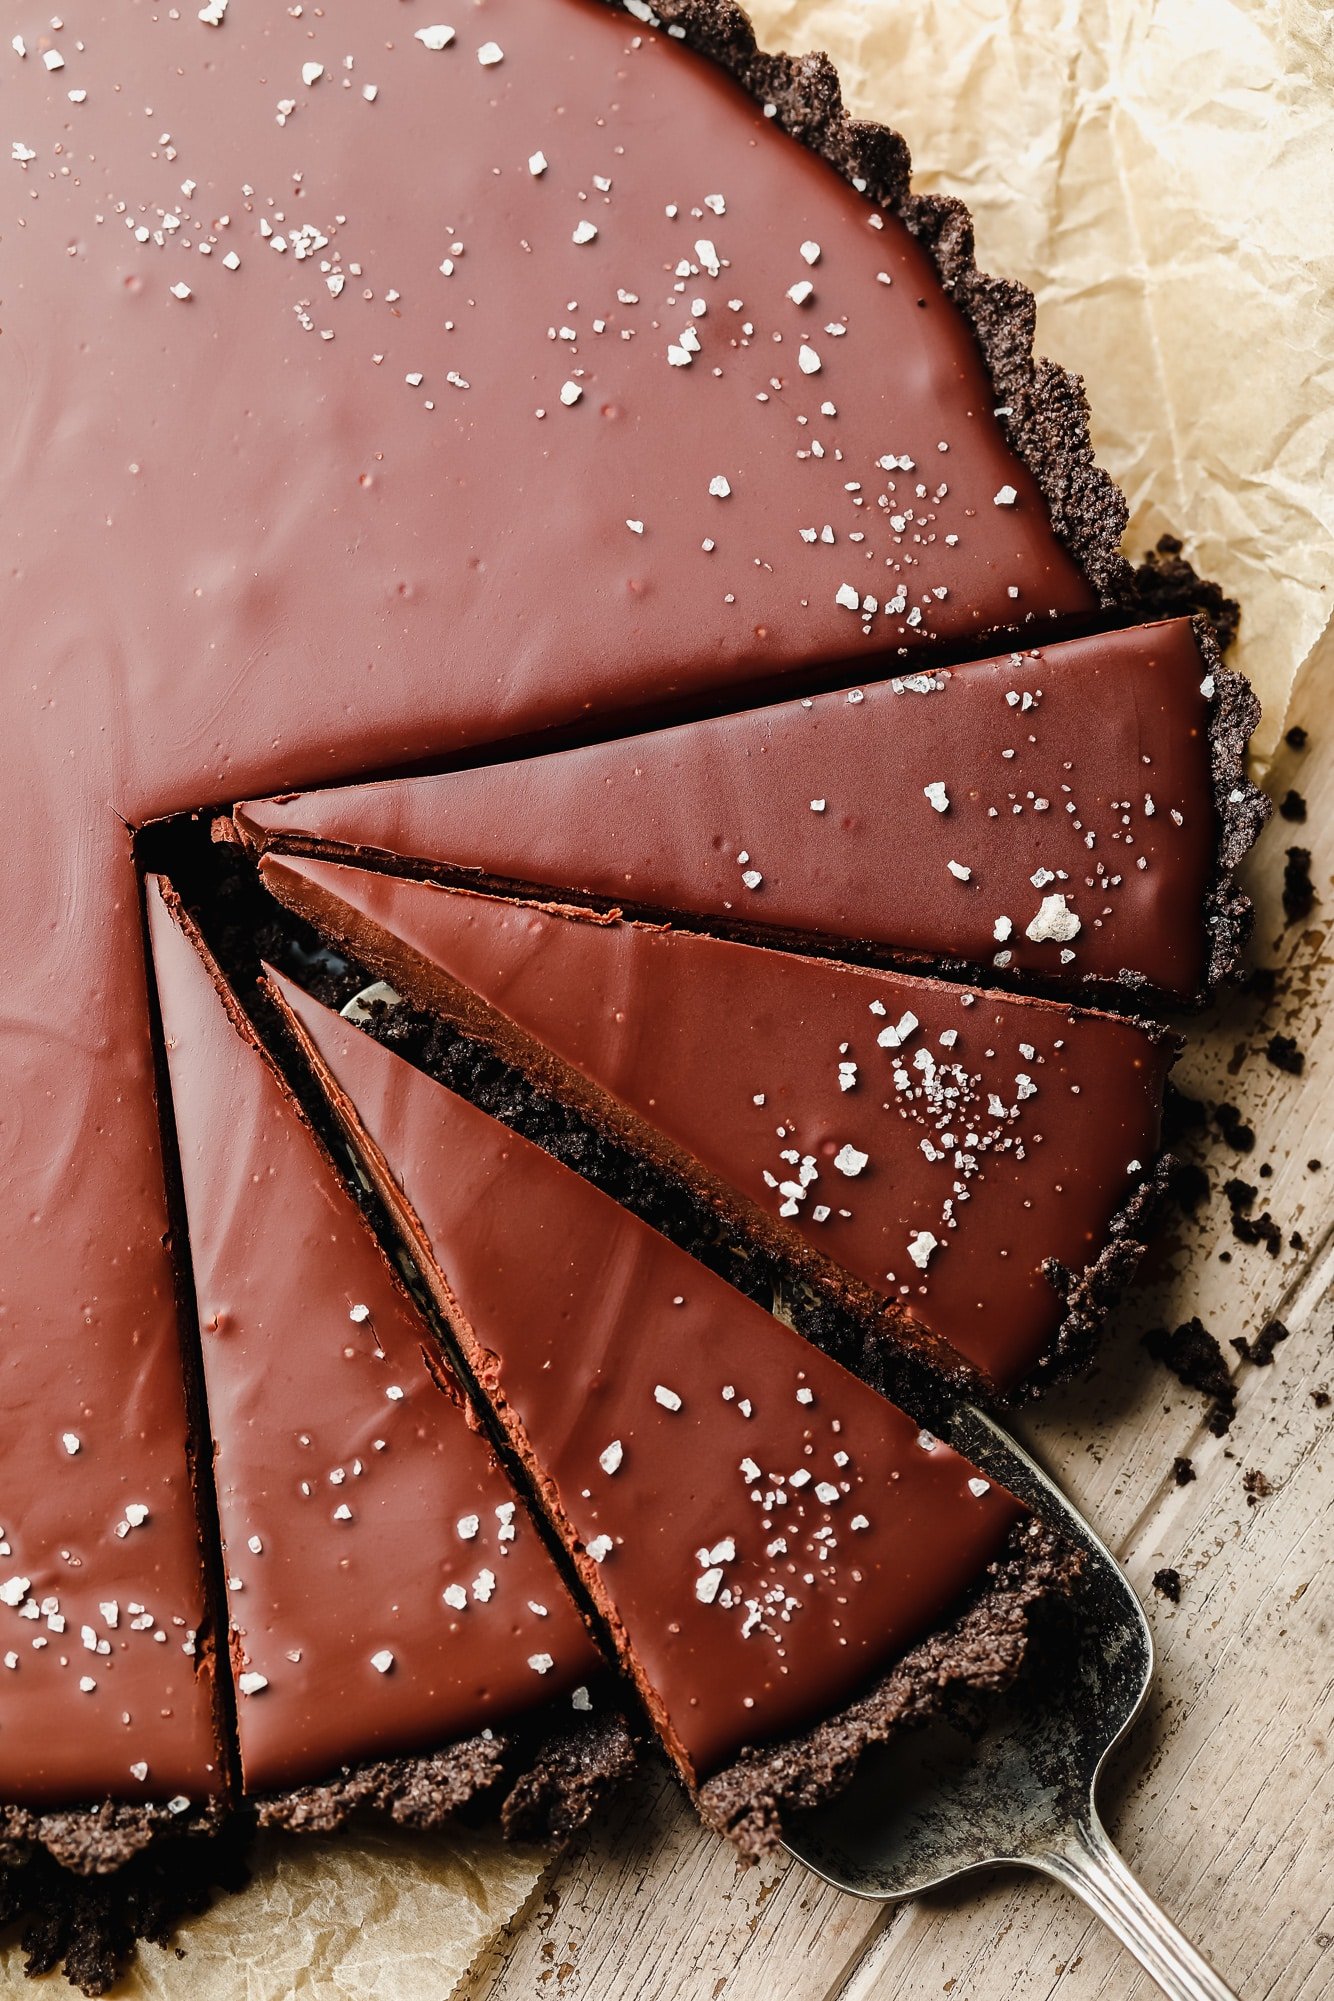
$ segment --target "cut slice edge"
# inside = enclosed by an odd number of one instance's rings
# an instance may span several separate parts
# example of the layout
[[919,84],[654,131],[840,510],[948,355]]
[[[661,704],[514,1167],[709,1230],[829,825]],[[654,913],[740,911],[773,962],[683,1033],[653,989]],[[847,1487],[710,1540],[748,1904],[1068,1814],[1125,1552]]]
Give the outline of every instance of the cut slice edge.
[[[432,1333],[170,881],[147,879],[149,930],[168,1061],[198,1322],[208,1430],[228,1579],[229,1648],[243,1795],[262,1825],[322,1834],[368,1812],[421,1828],[441,1825],[474,1801],[496,1811],[506,1831],[541,1840],[570,1833],[633,1761],[631,1734],[607,1694],[606,1670],[526,1508],[478,1432]],[[489,1587],[455,1610],[457,1591],[440,1605],[441,1574],[470,1576],[489,1558]],[[550,1688],[520,1659],[541,1647],[561,1656]],[[426,1514],[410,1550],[398,1531],[421,1504]],[[541,1616],[514,1611],[515,1598],[548,1600]],[[264,1354],[281,1329],[282,1354]]]
[[1135,1266],[1161,1197],[1167,1168],[1158,1155],[1161,1094],[1177,1041],[1155,1026],[1057,1003],[991,994],[557,906],[530,904],[306,858],[264,856],[259,872],[273,895],[416,1007],[457,1024],[616,1144],[651,1162],[883,1338],[955,1383],[991,1396],[1037,1387],[1086,1358],[1108,1305]]
[[[366,1169],[390,1207],[463,1350],[473,1387],[502,1422],[680,1773],[695,1793],[705,1818],[750,1854],[775,1845],[787,1813],[842,1788],[866,1745],[1015,1677],[1027,1656],[1033,1610],[1067,1594],[1075,1560],[1061,1540],[888,1402],[548,1155],[499,1125],[268,969],[271,989]],[[695,1487],[703,1480],[712,1510],[731,1454],[721,1427],[736,1426],[736,1450],[803,1411],[808,1399],[818,1415],[828,1396],[855,1492],[862,1452],[900,1458],[898,1483],[878,1477],[870,1507],[895,1505],[915,1554],[887,1557],[879,1536],[845,1532],[858,1551],[845,1641],[823,1615],[797,1625],[800,1669],[838,1664],[827,1700],[822,1679],[796,1699],[738,1628],[698,1624],[733,1611],[724,1577],[740,1553],[743,1576],[756,1562],[739,1529],[691,1555],[672,1539],[708,1544]],[[913,1596],[919,1623],[893,1639],[877,1600],[874,1653],[854,1607],[874,1560],[874,1590]],[[758,1481],[750,1505],[777,1506],[756,1462],[745,1458],[741,1479]],[[825,1481],[811,1489],[827,1518],[844,1500]],[[608,1366],[566,1381],[579,1356],[601,1352]],[[679,1430],[683,1425],[714,1436],[714,1450],[692,1450]],[[931,1468],[931,1530],[913,1513]],[[624,1497],[626,1474],[645,1482],[647,1512]],[[793,1371],[800,1390],[784,1418],[778,1386]],[[708,1376],[734,1367],[737,1381],[709,1394]],[[763,1381],[763,1395],[745,1397],[743,1370]],[[736,1708],[745,1687],[757,1693],[751,1717]],[[924,1537],[931,1542],[930,1585],[920,1572]],[[517,1312],[529,1284],[542,1312]],[[513,1257],[521,1215],[527,1254]],[[899,1565],[885,1586],[878,1565]]]
[[510,894],[554,897],[798,949],[837,951],[922,973],[962,974],[1008,990],[1017,984],[1114,1006],[1197,1005],[1235,968],[1252,916],[1234,873],[1268,815],[1268,798],[1244,777],[1245,752],[1259,709],[1243,678],[1226,670],[1200,621],[1174,619],[876,679],[574,747],[557,747],[448,771],[240,803],[230,828],[251,849],[337,857]]

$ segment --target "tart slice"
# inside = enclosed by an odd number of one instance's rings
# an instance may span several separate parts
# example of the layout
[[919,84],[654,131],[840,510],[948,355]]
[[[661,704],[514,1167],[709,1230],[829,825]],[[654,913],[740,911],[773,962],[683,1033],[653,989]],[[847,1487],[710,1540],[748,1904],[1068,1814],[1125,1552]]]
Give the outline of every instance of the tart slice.
[[894,1406],[577,1175],[274,974],[276,992],[346,1130],[410,1241],[478,1386],[503,1424],[683,1779],[744,1847],[774,1840],[786,1806],[848,1777],[860,1744],[957,1685],[1002,1679],[1018,1665],[1031,1602],[1062,1576],[1061,1558],[1018,1501]]
[[545,1090],[578,1107],[604,1134],[649,1156],[851,1308],[948,1374],[1005,1391],[1086,1349],[1109,1297],[1135,1263],[1156,1190],[1161,1100],[1176,1041],[1151,1025],[1056,1003],[990,993],[554,906],[498,898],[321,861],[266,856],[260,872],[275,895],[418,1008],[446,1016],[486,1041]]
[[420,869],[618,903],[641,913],[682,916],[758,938],[854,943],[891,962],[933,969],[985,968],[990,979],[1035,978],[1063,987],[1197,999],[1230,969],[1249,924],[1249,906],[1230,876],[1263,819],[1266,801],[1241,772],[1246,742],[1258,711],[1248,689],[1185,618],[868,683],[609,742],[433,776],[249,802],[235,814],[240,834],[258,848],[394,859]]
[[569,1829],[628,1760],[628,1740],[619,1716],[592,1713],[602,1661],[537,1529],[469,1414],[437,1345],[168,883],[149,880],[149,918],[191,1250],[228,1596],[237,1732],[244,1789],[264,1823],[325,1830],[368,1806],[415,1825],[434,1825],[473,1797],[500,1798],[505,1822],[529,1834]]

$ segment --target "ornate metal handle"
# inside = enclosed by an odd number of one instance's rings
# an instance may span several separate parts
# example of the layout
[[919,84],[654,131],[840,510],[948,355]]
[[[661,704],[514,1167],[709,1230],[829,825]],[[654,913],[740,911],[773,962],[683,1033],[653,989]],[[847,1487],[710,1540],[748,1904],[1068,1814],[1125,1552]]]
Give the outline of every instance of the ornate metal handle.
[[1237,2001],[1237,1997],[1167,1917],[1123,1861],[1091,1808],[1087,1817],[1071,1828],[1068,1842],[1057,1849],[1029,1858],[1034,1866],[1068,1886],[1122,1942],[1170,2001]]

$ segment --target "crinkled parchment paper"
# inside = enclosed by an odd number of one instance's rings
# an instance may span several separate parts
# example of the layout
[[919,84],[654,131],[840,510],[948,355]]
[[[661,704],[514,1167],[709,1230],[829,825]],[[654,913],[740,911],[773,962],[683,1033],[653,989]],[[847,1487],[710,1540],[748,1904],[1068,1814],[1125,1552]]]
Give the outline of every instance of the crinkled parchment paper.
[[[126,2001],[341,2001],[443,2001],[484,1946],[522,1909],[548,1861],[544,1850],[507,1844],[491,1833],[463,1833],[431,1837],[390,1833],[331,1839],[262,1838],[253,1857],[254,1877],[249,1887],[184,1927],[180,1941],[186,1956],[141,1944],[136,1969],[114,1993]],[[27,2001],[50,1989],[71,1994],[60,1975],[36,1986],[22,1979],[22,1955],[15,1946],[0,1958],[0,1988]]]
[[[1240,659],[1267,705],[1260,753],[1273,751],[1297,676],[1331,640],[1334,588],[1334,16],[1321,0],[752,0],[760,35],[772,47],[829,49],[855,111],[898,126],[912,143],[920,186],[960,194],[974,211],[982,266],[1026,280],[1040,298],[1040,347],[1087,377],[1100,457],[1126,489],[1134,512],[1128,548],[1138,554],[1168,528],[1182,535],[1195,562],[1245,603]],[[186,1959],[146,1947],[126,1994],[170,2001],[283,2001],[294,1994],[368,2001],[442,2001],[482,1946],[521,1910],[540,1878],[544,1857],[482,1835],[264,1844],[252,1886],[185,1931]],[[0,1959],[4,1988],[21,1989],[17,1952]]]
[[895,126],[910,140],[919,187],[959,195],[974,211],[981,267],[1026,281],[1039,298],[1039,348],[1086,377],[1099,456],[1126,491],[1133,509],[1127,552],[1137,556],[1166,529],[1181,535],[1198,569],[1218,579],[1245,606],[1237,662],[1252,677],[1266,710],[1256,746],[1261,762],[1274,751],[1297,677],[1334,639],[1334,11],[1325,0],[753,0],[751,11],[768,46],[827,49],[839,66],[852,109]]

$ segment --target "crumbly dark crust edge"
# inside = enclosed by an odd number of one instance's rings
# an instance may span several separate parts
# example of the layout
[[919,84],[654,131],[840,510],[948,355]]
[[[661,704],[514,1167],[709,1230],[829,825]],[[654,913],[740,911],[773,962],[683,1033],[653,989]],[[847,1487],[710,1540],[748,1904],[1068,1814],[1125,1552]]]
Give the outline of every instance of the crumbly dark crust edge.
[[610,1791],[634,1769],[638,1746],[624,1715],[615,1711],[549,1726],[536,1738],[520,1729],[511,1735],[477,1734],[430,1753],[367,1762],[344,1769],[327,1780],[251,1801],[259,1825],[297,1834],[331,1834],[356,1818],[379,1817],[414,1830],[436,1830],[472,1808],[497,1817],[506,1837],[554,1845],[576,1833]]
[[122,1867],[159,1838],[209,1836],[216,1833],[227,1812],[222,1799],[202,1802],[178,1813],[165,1803],[130,1804],[112,1801],[54,1809],[35,1809],[13,1804],[0,1804],[0,1868],[21,1866],[40,1850],[64,1870],[81,1875],[103,1875]]
[[[909,148],[902,135],[881,124],[853,119],[845,109],[837,69],[823,52],[791,56],[761,51],[750,19],[736,0],[657,0],[652,10],[639,3],[628,8],[634,19],[683,31],[683,41],[721,66],[764,106],[773,105],[775,122],[828,162],[872,202],[896,215],[931,256],[945,291],[974,333],[995,387],[996,404],[1008,441],[1038,482],[1058,537],[1076,560],[1104,608],[1126,605],[1133,594],[1132,572],[1119,547],[1129,518],[1126,498],[1094,458],[1085,388],[1079,377],[1034,352],[1037,304],[1029,287],[978,270],[972,216],[958,198],[913,191]],[[603,0],[619,10],[624,0]]]
[[1033,1372],[1003,1401],[1010,1406],[1043,1396],[1054,1384],[1079,1374],[1094,1357],[1107,1315],[1134,1279],[1138,1267],[1159,1224],[1168,1196],[1173,1157],[1164,1151],[1110,1222],[1106,1241],[1096,1257],[1078,1273],[1050,1258],[1043,1266],[1045,1278],[1063,1298],[1065,1311],[1053,1341]]
[[789,1817],[833,1799],[849,1785],[866,1750],[934,1720],[972,1722],[980,1700],[1008,1689],[1032,1661],[1047,1611],[1055,1612],[1068,1597],[1079,1571],[1079,1555],[1047,1525],[1035,1519],[1016,1528],[982,1586],[949,1625],[918,1644],[861,1697],[811,1729],[775,1745],[748,1751],[698,1789],[696,1804],[705,1824],[731,1841],[747,1861],[778,1849]]
[[1259,701],[1245,676],[1224,666],[1220,647],[1204,615],[1196,615],[1193,622],[1207,677],[1213,681],[1209,733],[1212,784],[1218,825],[1214,875],[1205,899],[1204,921],[1208,945],[1204,991],[1198,998],[1204,1003],[1215,988],[1237,972],[1254,923],[1253,905],[1236,880],[1237,871],[1272,814],[1272,800],[1246,777],[1247,747],[1262,714]]

